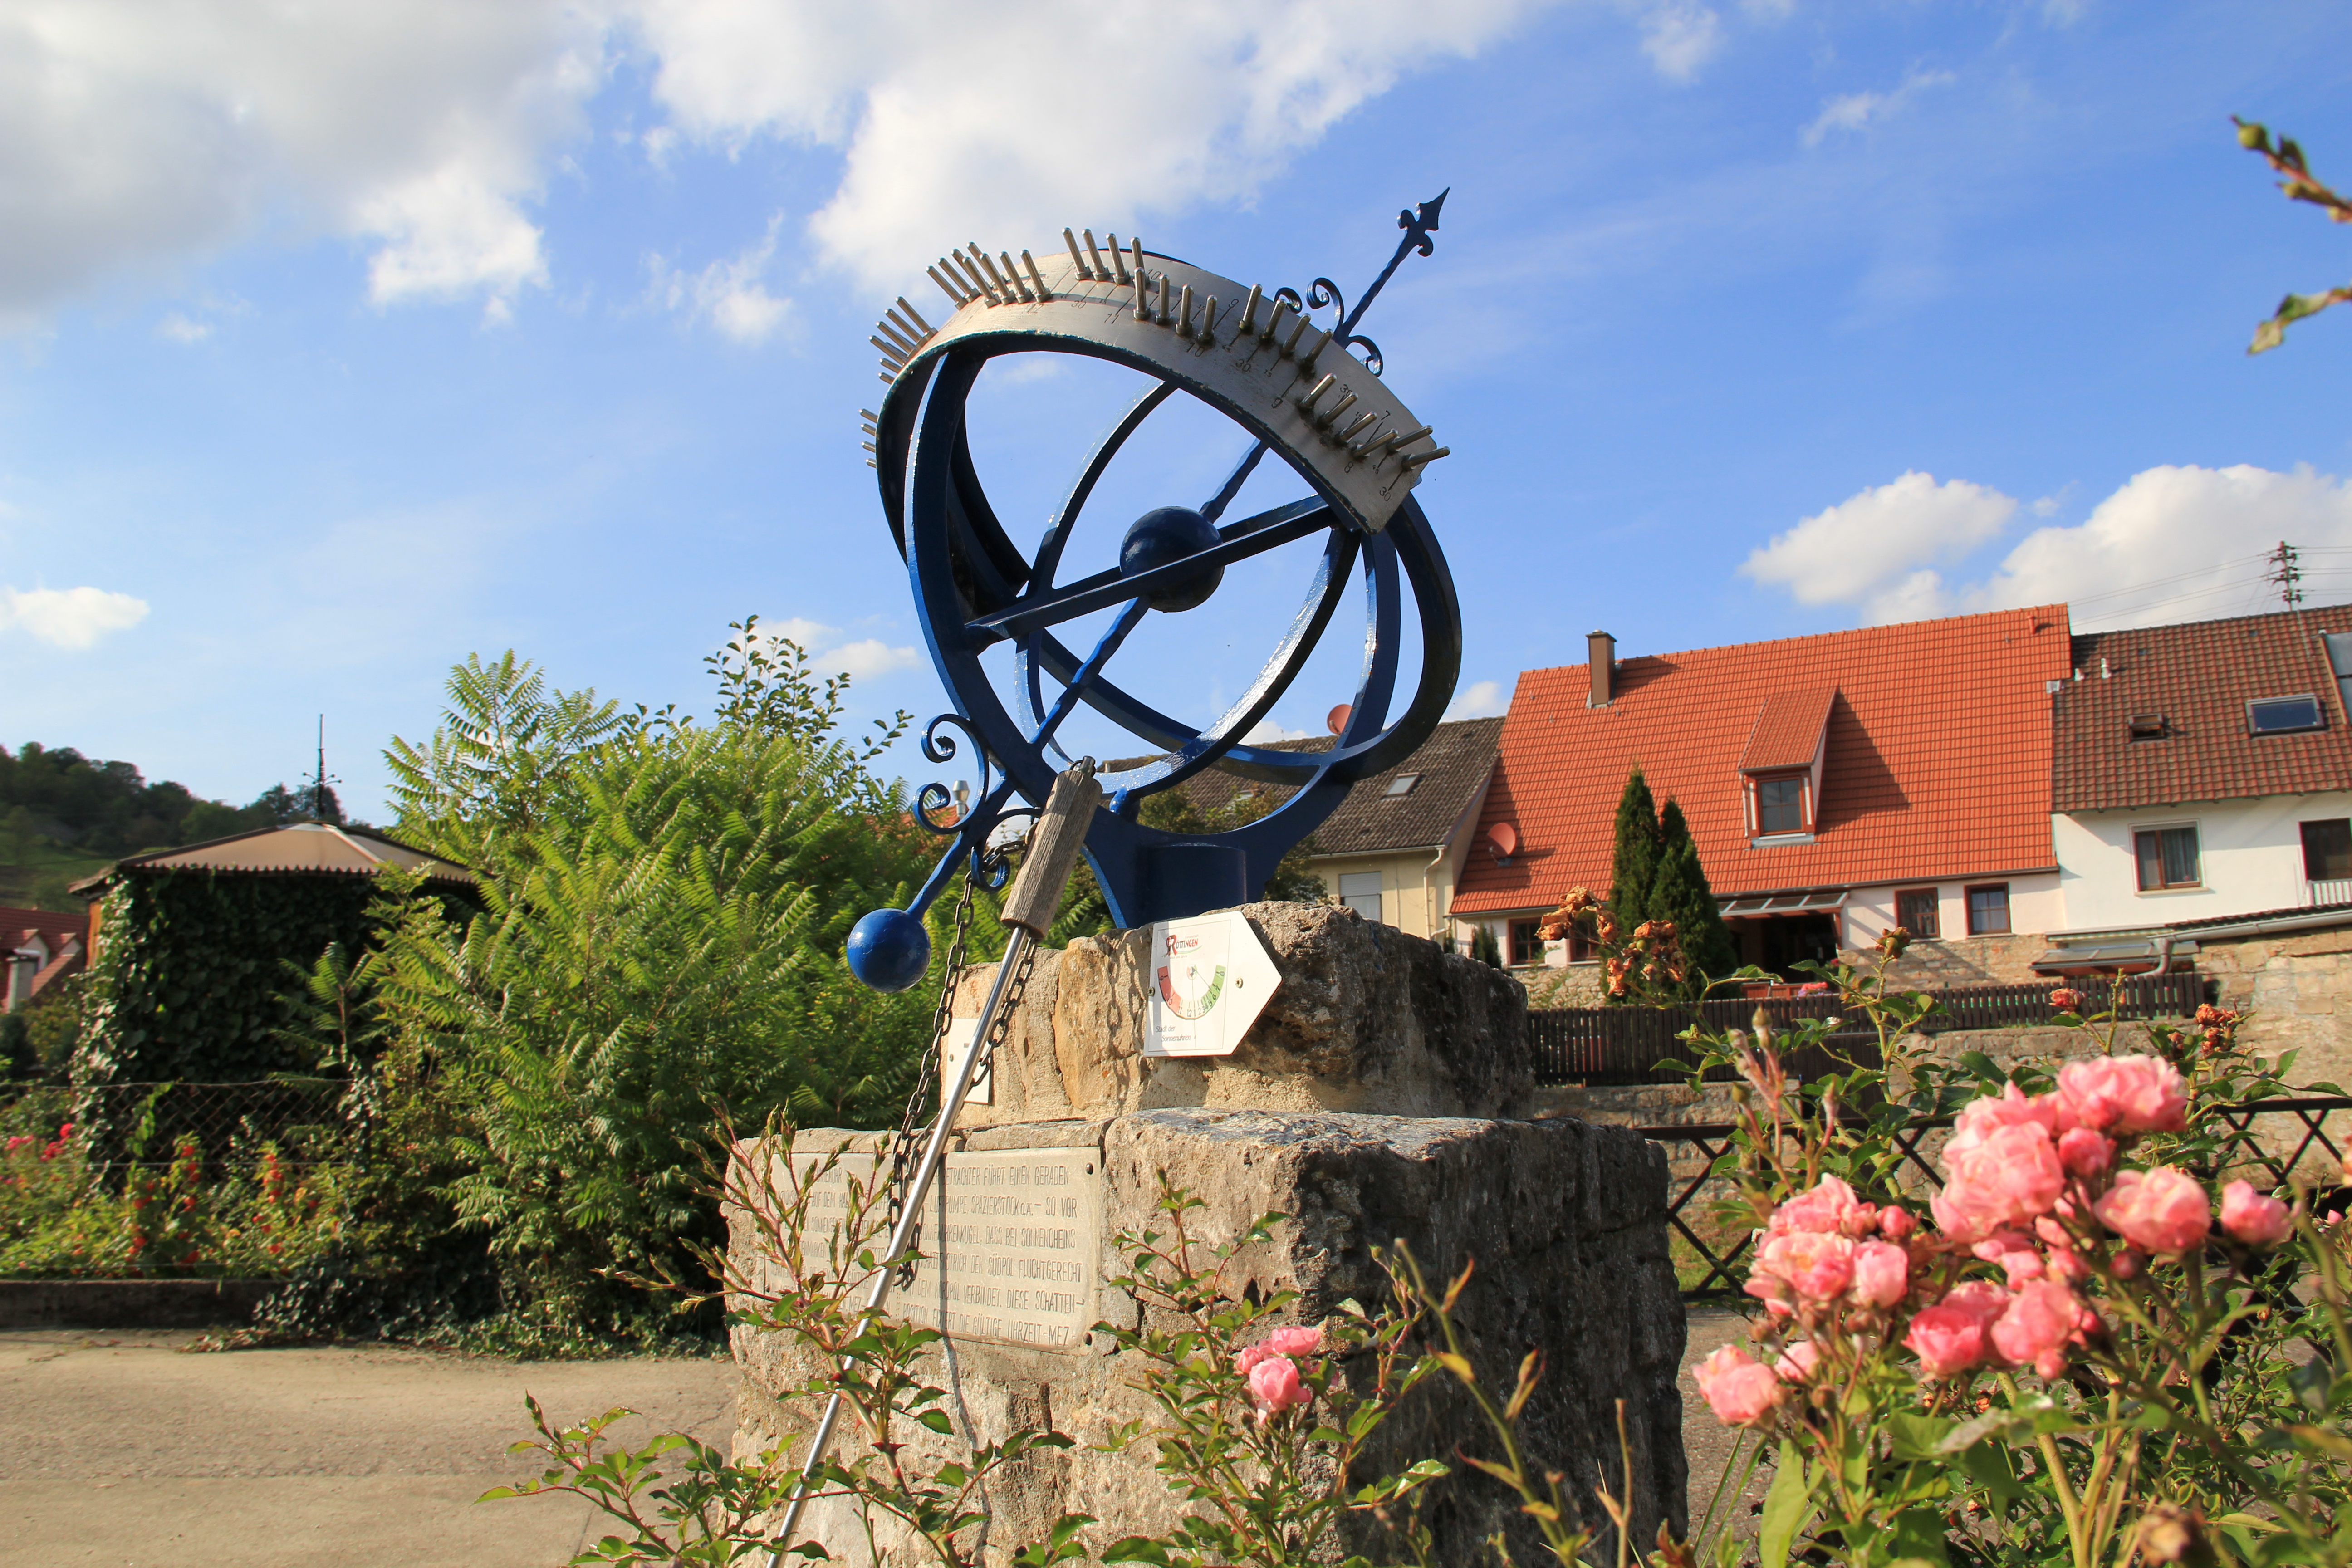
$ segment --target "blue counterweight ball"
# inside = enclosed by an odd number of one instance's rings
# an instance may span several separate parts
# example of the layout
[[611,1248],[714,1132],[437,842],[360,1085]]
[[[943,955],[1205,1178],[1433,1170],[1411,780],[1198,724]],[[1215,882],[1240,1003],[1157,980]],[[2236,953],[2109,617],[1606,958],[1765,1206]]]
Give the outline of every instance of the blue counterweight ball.
[[864,916],[853,929],[846,945],[846,961],[856,978],[871,989],[887,993],[902,992],[921,981],[928,969],[932,943],[922,919],[899,909],[882,909]]
[[[1183,507],[1162,507],[1145,513],[1131,525],[1122,542],[1119,564],[1121,575],[1128,578],[1181,560],[1220,542],[1216,526],[1198,511]],[[1220,584],[1223,568],[1211,566],[1195,575],[1182,578],[1144,596],[1150,608],[1166,612],[1188,610],[1206,601]]]

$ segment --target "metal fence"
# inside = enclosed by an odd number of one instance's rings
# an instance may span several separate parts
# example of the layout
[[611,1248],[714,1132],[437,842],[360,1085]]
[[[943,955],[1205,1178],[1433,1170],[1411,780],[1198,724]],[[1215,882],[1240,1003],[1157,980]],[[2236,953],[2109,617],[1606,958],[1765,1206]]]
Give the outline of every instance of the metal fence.
[[[2281,1187],[2306,1154],[2318,1148],[2340,1163],[2343,1152],[2325,1129],[2329,1114],[2352,1111],[2352,1096],[2290,1096],[2214,1108],[2214,1112],[2231,1129],[2226,1146],[2236,1153],[2228,1170],[2263,1170]],[[1697,1255],[1705,1271],[1697,1281],[1682,1289],[1685,1299],[1737,1295],[1742,1283],[1732,1271],[1754,1244],[1753,1233],[1742,1231],[1735,1239],[1717,1237],[1720,1252],[1692,1227],[1693,1205],[1716,1177],[1714,1164],[1733,1150],[1734,1127],[1727,1122],[1643,1127],[1633,1130],[1661,1145],[1692,1145],[1704,1163],[1675,1182],[1667,1210],[1668,1224]],[[1933,1188],[1941,1188],[1944,1179],[1920,1147],[1929,1133],[1953,1126],[1955,1118],[1916,1118],[1893,1135],[1902,1157],[1897,1169],[1914,1172]],[[2283,1156],[2263,1142],[2254,1126],[2259,1118],[2294,1117],[2295,1125],[2284,1130],[2292,1145]]]
[[[1683,1075],[1658,1068],[1662,1060],[1694,1058],[1693,1047],[1675,1037],[1696,1021],[1713,1032],[1748,1026],[1759,1007],[1780,1027],[1799,1020],[1840,1016],[1845,1010],[1836,995],[1823,994],[1769,999],[1721,998],[1677,1008],[1622,1007],[1533,1010],[1527,1016],[1538,1083],[1613,1085],[1680,1082]],[[1932,993],[1939,1005],[1919,1026],[1926,1033],[2044,1024],[2057,1015],[2049,994],[2063,984],[2084,994],[2085,1014],[2113,1012],[2127,1019],[2187,1017],[2207,998],[2207,981],[2194,973],[2097,980],[1954,987]],[[1837,1051],[1866,1062],[1875,1056],[1875,1030],[1855,1029],[1832,1034]],[[1790,1072],[1806,1079],[1833,1068],[1828,1052],[1811,1049],[1790,1054]],[[1727,1081],[1734,1075],[1727,1067],[1710,1075]]]
[[47,1142],[69,1126],[92,1166],[113,1168],[169,1163],[191,1139],[207,1166],[250,1163],[269,1148],[297,1163],[319,1156],[346,1125],[342,1106],[346,1084],[323,1080],[266,1080],[240,1082],[117,1083],[101,1085],[0,1085],[0,1133]]

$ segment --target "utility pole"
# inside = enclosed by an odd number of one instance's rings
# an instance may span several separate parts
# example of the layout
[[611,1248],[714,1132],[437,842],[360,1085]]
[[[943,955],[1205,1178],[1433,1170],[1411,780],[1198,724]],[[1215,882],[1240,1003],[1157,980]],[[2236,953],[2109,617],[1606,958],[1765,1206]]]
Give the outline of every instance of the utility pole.
[[2273,570],[2266,575],[2265,581],[2279,586],[2283,603],[2292,610],[2302,602],[2305,596],[2298,584],[2303,574],[2297,564],[2297,551],[2283,540],[2266,558]]

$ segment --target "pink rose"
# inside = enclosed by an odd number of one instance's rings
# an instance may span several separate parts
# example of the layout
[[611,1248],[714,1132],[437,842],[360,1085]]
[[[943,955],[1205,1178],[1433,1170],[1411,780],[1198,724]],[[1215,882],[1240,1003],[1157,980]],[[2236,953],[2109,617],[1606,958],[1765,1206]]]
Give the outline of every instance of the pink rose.
[[2010,1299],[2007,1292],[1983,1282],[1971,1282],[1956,1288],[1940,1301],[1916,1314],[1903,1342],[1919,1357],[1924,1373],[1932,1378],[1948,1377],[1979,1364],[1992,1352],[1988,1335],[1990,1324],[2005,1311]]
[[2221,1208],[2221,1226],[2235,1239],[2249,1246],[2268,1247],[2281,1242],[2292,1230],[2290,1205],[2277,1199],[2258,1194],[2249,1182],[2239,1180],[2229,1183],[2223,1189]]
[[2009,1226],[2028,1223],[2051,1211],[2064,1188],[2066,1178],[2047,1128],[2035,1121],[2013,1121],[1996,1125],[1962,1150],[1957,1138],[1946,1152],[1947,1185],[1930,1203],[1942,1227],[1961,1240]]
[[2210,1217],[2208,1196],[2197,1182],[2168,1166],[2143,1172],[2126,1170],[2118,1174],[2112,1189],[2093,1205],[2096,1218],[2133,1245],[2150,1253],[2177,1255],[2200,1243],[2209,1232]]
[[[1843,1295],[1853,1279],[1854,1242],[1843,1236],[1806,1232],[1767,1237],[1749,1280],[1749,1292],[1777,1300],[1790,1291],[1802,1301],[1827,1302]],[[1768,1288],[1760,1291],[1756,1288],[1759,1281]]]
[[2075,1125],[2075,1119],[2056,1094],[2028,1098],[2013,1082],[2005,1085],[2000,1095],[1980,1096],[1962,1108],[1945,1154],[1948,1162],[1969,1153],[2000,1129],[2017,1126],[2040,1127],[2053,1140]]
[[2124,1135],[2157,1131],[2179,1131],[2186,1126],[2187,1087],[2172,1065],[2154,1056],[2138,1055],[2092,1058],[2067,1064],[2060,1071],[2058,1096],[2083,1125]]
[[1721,1347],[1693,1369],[1693,1375],[1702,1395],[1720,1421],[1732,1426],[1753,1426],[1762,1419],[1782,1397],[1781,1379],[1735,1344]]
[[1275,1330],[1261,1344],[1271,1353],[1290,1356],[1311,1355],[1321,1350],[1322,1330],[1318,1326],[1294,1326]]
[[1788,1346],[1784,1354],[1773,1366],[1774,1374],[1785,1383],[1800,1383],[1811,1376],[1818,1365],[1820,1355],[1819,1347],[1813,1341],[1798,1341]]
[[1312,1392],[1304,1384],[1295,1363],[1286,1357],[1270,1355],[1252,1366],[1246,1377],[1263,1420],[1286,1408],[1306,1404],[1312,1398]]
[[2039,1279],[2044,1271],[2043,1261],[2031,1237],[2021,1231],[2003,1231],[1974,1246],[1971,1250],[1976,1258],[2000,1265],[2004,1269],[2009,1286],[2014,1289],[2021,1281]]
[[2050,1280],[2036,1280],[2021,1287],[1990,1331],[1993,1347],[2001,1359],[2015,1365],[2031,1364],[2044,1378],[2057,1377],[2064,1368],[2063,1348],[2078,1330],[2081,1304],[2064,1285]]
[[1813,1188],[1787,1199],[1775,1209],[1768,1227],[1768,1234],[1817,1233],[1824,1234],[1841,1233],[1860,1206],[1849,1184],[1834,1175],[1823,1177]]
[[2061,1135],[2056,1146],[2061,1163],[2066,1171],[2078,1177],[2087,1178],[2103,1173],[2112,1164],[2116,1151],[2113,1142],[2087,1127],[2076,1127]]
[[1889,1240],[1898,1242],[1903,1240],[1916,1227],[1916,1216],[1904,1208],[1890,1205],[1881,1209],[1878,1217],[1879,1229]]
[[1858,1246],[1853,1258],[1853,1293],[1863,1302],[1881,1308],[1890,1307],[1903,1300],[1908,1289],[1908,1255],[1903,1247],[1883,1241],[1872,1241]]

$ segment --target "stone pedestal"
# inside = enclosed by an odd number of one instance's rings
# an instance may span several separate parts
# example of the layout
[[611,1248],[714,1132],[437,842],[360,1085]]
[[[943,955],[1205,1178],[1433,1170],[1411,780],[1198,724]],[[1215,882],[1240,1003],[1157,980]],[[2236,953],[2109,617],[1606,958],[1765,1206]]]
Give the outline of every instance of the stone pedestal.
[[[1635,1133],[1563,1119],[1520,1121],[1533,1090],[1518,985],[1506,975],[1336,908],[1259,904],[1245,910],[1281,967],[1282,987],[1234,1056],[1197,1063],[1142,1057],[1146,935],[1133,932],[1045,955],[996,1070],[995,1104],[967,1108],[946,1173],[926,1208],[925,1265],[893,1309],[945,1330],[933,1380],[950,1390],[957,1439],[922,1437],[947,1449],[998,1438],[1018,1425],[1051,1424],[1080,1445],[1009,1472],[991,1495],[990,1560],[1041,1535],[1066,1510],[1097,1516],[1096,1542],[1169,1529],[1183,1508],[1153,1469],[1148,1442],[1117,1456],[1094,1450],[1115,1425],[1156,1414],[1130,1384],[1137,1372],[1093,1323],[1134,1324],[1138,1306],[1105,1280],[1121,1270],[1111,1238],[1152,1227],[1160,1173],[1205,1200],[1197,1235],[1214,1245],[1269,1210],[1291,1216],[1235,1260],[1235,1291],[1297,1290],[1297,1320],[1318,1322],[1344,1299],[1375,1300],[1382,1283],[1371,1249],[1407,1243],[1434,1280],[1475,1259],[1477,1272],[1456,1313],[1483,1380],[1507,1389],[1528,1350],[1543,1352],[1547,1372],[1521,1426],[1534,1462],[1569,1476],[1596,1525],[1595,1485],[1622,1489],[1615,1404],[1624,1401],[1638,1543],[1685,1514],[1677,1371],[1685,1325],[1666,1247],[1664,1156]],[[773,1396],[805,1370],[791,1345],[739,1331],[734,1349],[745,1373],[739,1453],[757,1452],[815,1417]],[[1461,1393],[1443,1378],[1430,1382],[1385,1429],[1381,1470],[1487,1447]],[[1515,1500],[1485,1478],[1467,1472],[1444,1484],[1430,1513],[1443,1562],[1473,1562],[1496,1528],[1518,1528]],[[872,1134],[803,1132],[795,1154],[869,1149]],[[817,1513],[811,1525],[838,1557],[858,1551],[845,1519]],[[739,1265],[761,1268],[739,1233]]]

